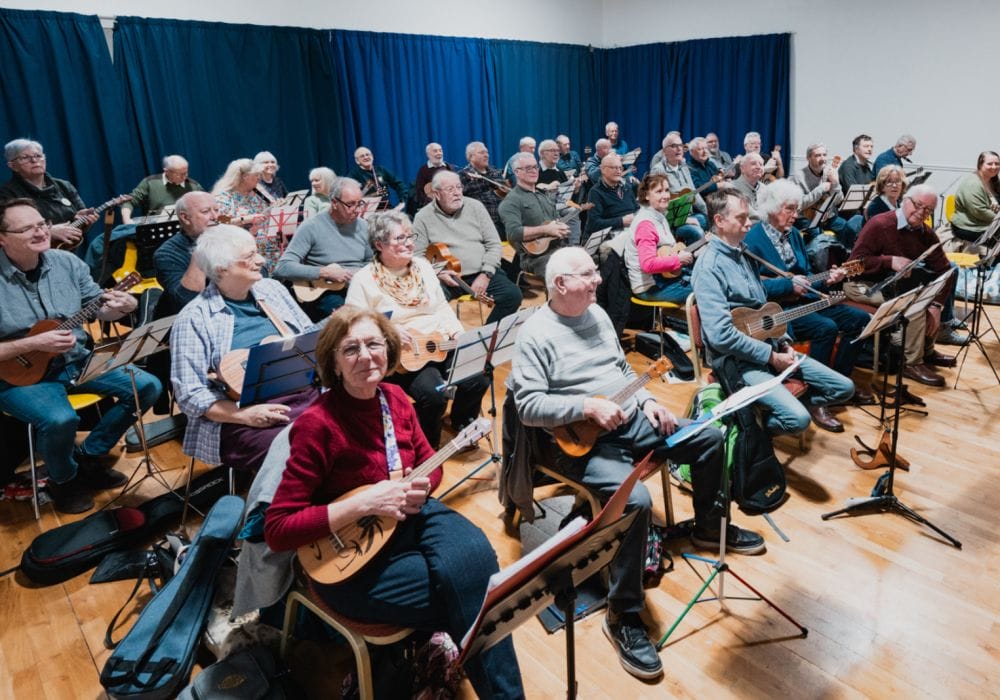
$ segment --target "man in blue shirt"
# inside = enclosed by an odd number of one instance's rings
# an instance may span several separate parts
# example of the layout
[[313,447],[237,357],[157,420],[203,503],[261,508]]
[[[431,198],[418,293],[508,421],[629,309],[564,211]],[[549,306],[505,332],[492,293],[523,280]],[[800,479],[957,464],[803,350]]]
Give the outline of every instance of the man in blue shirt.
[[881,169],[888,165],[896,165],[900,167],[904,167],[904,161],[909,162],[909,157],[915,149],[916,141],[912,135],[906,134],[902,134],[897,140],[893,147],[885,151],[877,156],[873,170],[876,178]]

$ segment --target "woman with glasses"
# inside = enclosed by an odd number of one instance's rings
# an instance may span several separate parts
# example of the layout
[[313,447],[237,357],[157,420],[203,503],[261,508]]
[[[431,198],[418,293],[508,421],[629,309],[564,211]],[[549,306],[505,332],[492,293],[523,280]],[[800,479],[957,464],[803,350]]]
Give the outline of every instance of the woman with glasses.
[[[399,360],[402,342],[392,323],[380,312],[345,306],[333,314],[321,334],[317,346],[318,369],[323,385],[329,389],[296,422],[290,433],[290,457],[265,518],[265,538],[272,551],[290,551],[325,538],[366,517],[375,516],[396,521],[392,537],[380,554],[344,582],[333,584],[312,583],[313,590],[331,608],[353,620],[413,627],[427,634],[444,629],[458,642],[476,619],[490,576],[498,570],[496,556],[483,532],[462,516],[428,495],[441,483],[441,468],[407,482],[397,478],[432,458],[435,452],[420,429],[414,410],[402,389],[383,381]],[[477,695],[482,698],[523,698],[519,668],[510,636],[489,650],[470,658],[464,667]]]
[[86,207],[77,190],[69,181],[52,177],[46,170],[46,158],[42,145],[36,141],[25,139],[15,139],[5,145],[4,154],[8,166],[13,172],[12,178],[0,188],[0,201],[9,199],[26,198],[33,200],[43,218],[53,224],[50,233],[53,247],[74,247],[81,242],[85,228],[63,225],[82,217],[88,227],[97,221],[97,217],[93,210]]
[[230,162],[225,172],[215,183],[211,192],[218,204],[220,221],[250,228],[256,227],[255,237],[259,253],[264,257],[264,274],[269,276],[281,253],[281,242],[276,235],[268,235],[267,227],[260,226],[266,221],[269,201],[258,189],[263,166],[259,165],[249,158],[242,158]]
[[866,209],[865,216],[866,220],[887,211],[893,211],[899,208],[901,200],[907,186],[907,182],[902,167],[895,165],[886,165],[877,173],[875,184],[875,196],[871,201]]
[[953,234],[964,241],[972,242],[978,239],[990,225],[1000,211],[1000,180],[997,175],[1000,171],[1000,156],[994,151],[984,151],[979,155],[975,172],[968,175],[961,181],[955,193],[955,211],[951,221]]
[[[275,398],[269,402],[246,406],[238,404],[232,397],[239,396],[243,382],[238,357],[233,364],[231,351],[248,348],[283,335],[301,334],[315,327],[281,283],[262,277],[263,260],[251,234],[236,226],[221,224],[207,230],[198,237],[192,260],[209,280],[206,288],[179,313],[173,327],[171,337],[171,378],[175,399],[189,419],[184,441],[184,453],[209,464],[223,464],[253,471],[258,469],[274,437],[316,397],[317,390],[309,388]],[[231,373],[234,363],[238,373]]]
[[[462,332],[463,327],[444,295],[434,270],[424,257],[414,257],[414,236],[409,218],[402,212],[386,212],[372,217],[368,233],[375,260],[353,275],[346,297],[346,304],[377,311],[390,317],[400,334],[404,348],[402,361],[412,369],[395,375],[388,380],[399,385],[414,399],[421,427],[431,445],[436,446],[440,441],[443,415],[447,405],[447,398],[443,390],[451,355],[436,360],[432,353]],[[451,409],[451,425],[458,432],[479,415],[482,398],[490,384],[484,375],[479,375],[458,384]]]

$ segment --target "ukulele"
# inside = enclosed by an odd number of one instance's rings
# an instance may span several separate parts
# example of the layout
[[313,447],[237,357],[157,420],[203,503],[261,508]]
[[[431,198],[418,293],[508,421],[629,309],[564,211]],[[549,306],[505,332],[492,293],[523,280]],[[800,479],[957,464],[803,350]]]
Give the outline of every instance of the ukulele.
[[[526,253],[533,255],[540,255],[545,253],[548,249],[552,240],[560,238],[554,234],[546,234],[530,241],[523,241],[521,245],[524,249]],[[561,223],[567,223],[581,213],[586,205],[578,207],[573,207],[558,219]]]
[[451,255],[450,250],[445,243],[430,243],[425,252],[425,257],[436,267],[441,266],[440,269],[448,270],[454,273],[453,279],[457,282],[459,287],[466,293],[489,307],[494,307],[494,299],[484,292],[477,294],[461,277],[461,264],[457,257]]
[[[40,350],[34,350],[0,361],[0,379],[16,386],[28,386],[36,384],[45,374],[52,359],[63,353]],[[24,337],[28,337],[54,330],[69,330],[79,327],[96,313],[104,302],[100,295],[84,306],[73,315],[63,320],[51,319],[44,319],[35,323]],[[132,272],[118,283],[111,291],[127,291],[143,280],[138,272]]]
[[[678,242],[671,245],[662,245],[657,248],[657,257],[665,257],[673,255],[677,255],[682,252],[686,251],[692,254],[708,243],[710,239],[706,235],[688,247],[684,242]],[[665,279],[672,279],[680,276],[683,268],[679,268],[675,271],[665,271],[660,273]]]
[[[297,553],[298,558],[307,575],[313,580],[325,584],[335,584],[345,581],[366,566],[378,553],[393,534],[399,521],[389,516],[368,515],[340,528],[335,532],[313,543],[299,547]],[[427,476],[460,450],[489,434],[493,428],[488,418],[480,418],[470,425],[432,457],[402,477],[401,481],[410,482],[418,478]],[[363,485],[346,493],[333,502],[342,501],[373,486]]]
[[408,372],[417,372],[428,363],[433,361],[437,362],[444,361],[449,351],[457,347],[456,340],[446,338],[440,333],[435,332],[425,335],[411,335],[411,344],[400,349],[399,367]]
[[[93,209],[93,215],[98,216],[106,210],[110,208],[132,200],[131,194],[123,194],[109,200]],[[65,226],[76,228],[82,232],[87,225],[87,219],[83,217],[79,217],[64,225]],[[82,235],[75,243],[63,242],[57,243],[54,247],[57,249],[71,250],[77,248],[83,240]]]
[[340,291],[346,287],[348,283],[318,278],[307,280],[296,280],[292,282],[292,290],[299,302],[304,303],[312,302],[316,300],[323,294],[328,291]]
[[[779,171],[781,176],[783,176],[783,169],[776,160],[771,171],[766,171],[762,176],[760,181],[765,184],[769,184],[779,178],[779,174],[774,171]],[[781,149],[781,145],[775,145],[771,152],[771,155],[766,159],[764,159],[764,165],[766,169],[767,163],[775,160],[775,154],[780,154]]]
[[783,310],[781,306],[775,302],[769,302],[756,309],[745,307],[734,308],[731,312],[732,323],[739,332],[759,340],[781,337],[785,333],[788,323],[812,313],[845,301],[846,297],[843,293],[838,292],[818,301],[787,310]]
[[[828,203],[841,191],[839,185],[835,183],[831,183],[831,188],[829,193],[822,197],[817,202],[803,210],[801,216],[812,221],[818,212],[824,211],[824,220],[828,214],[827,209]],[[834,157],[829,170],[824,173],[824,177],[828,178],[830,172],[836,172],[840,165],[842,159],[840,155]]]
[[[552,432],[557,444],[564,453],[572,457],[582,457],[589,453],[598,438],[603,431],[597,424],[587,419],[554,428]],[[621,406],[649,381],[662,375],[673,368],[671,361],[666,357],[662,356],[644,372],[639,374],[618,392],[607,398],[611,401]]]
[[494,193],[498,198],[503,199],[512,189],[510,185],[490,178],[478,173],[475,169],[470,166],[463,171],[469,177],[482,180],[491,185]]

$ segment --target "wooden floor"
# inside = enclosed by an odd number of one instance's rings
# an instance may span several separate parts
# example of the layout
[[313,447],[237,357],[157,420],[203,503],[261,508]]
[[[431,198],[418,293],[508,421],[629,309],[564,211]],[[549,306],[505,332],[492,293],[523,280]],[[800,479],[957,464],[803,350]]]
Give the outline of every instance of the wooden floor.
[[[913,464],[909,473],[899,473],[896,492],[904,502],[963,542],[959,551],[922,526],[895,514],[875,514],[824,521],[819,516],[840,506],[847,498],[869,495],[878,473],[856,469],[849,456],[855,433],[870,443],[878,437],[878,422],[855,407],[837,411],[848,430],[839,436],[810,429],[804,455],[793,440],[778,441],[778,454],[787,468],[791,498],[774,516],[791,541],[785,543],[762,519],[737,515],[736,522],[764,533],[768,548],[762,557],[730,557],[732,568],[809,629],[808,638],[761,602],[729,599],[724,611],[715,601],[696,604],[661,653],[667,673],[658,683],[642,683],[625,673],[600,629],[600,613],[577,625],[578,690],[584,698],[737,697],[885,697],[982,698],[1000,693],[1000,543],[997,533],[1000,504],[1000,451],[997,447],[1000,389],[978,349],[971,349],[957,390],[952,388],[957,370],[945,370],[949,388],[910,387],[927,401],[930,416],[906,415],[901,422],[900,453]],[[89,572],[61,585],[35,589],[18,573],[0,577],[0,698],[103,698],[98,674],[108,653],[101,644],[107,622],[128,594],[129,582],[88,586]],[[565,693],[564,635],[547,635],[539,623],[532,620],[513,635],[529,698],[557,698]],[[520,543],[505,532],[491,466],[482,479],[468,482],[446,500],[487,532],[503,565],[519,557]],[[700,585],[699,574],[681,562],[679,554],[692,548],[679,540],[670,546],[678,566],[647,597],[647,621],[656,637],[664,633]],[[37,524],[27,503],[1,502],[0,570],[15,566],[25,546],[38,533],[68,520],[48,507]],[[299,646],[292,662],[319,697],[331,697],[350,660],[340,649]],[[657,384],[652,390],[677,413],[685,410],[693,384]],[[486,454],[480,451],[447,465],[445,487],[470,471]],[[155,449],[156,460],[166,468],[185,464],[176,443]],[[690,499],[674,490],[674,504],[680,518],[690,515]],[[1000,367],[1000,344],[992,335],[985,343],[993,364]],[[725,578],[726,595],[747,595],[733,577]],[[316,669],[336,669],[319,688]],[[638,369],[649,362],[634,354],[629,358]],[[506,368],[500,368],[497,385],[501,397]],[[989,309],[995,324],[1000,325],[1000,308]],[[659,487],[656,479],[650,481],[657,504]],[[124,456],[118,468],[137,462]]]

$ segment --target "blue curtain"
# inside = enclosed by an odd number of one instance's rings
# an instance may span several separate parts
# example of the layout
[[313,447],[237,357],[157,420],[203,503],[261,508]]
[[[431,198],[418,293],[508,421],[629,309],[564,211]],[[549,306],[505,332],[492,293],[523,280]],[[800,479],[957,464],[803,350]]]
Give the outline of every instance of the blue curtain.
[[420,166],[427,161],[423,147],[430,142],[439,142],[443,146],[446,161],[460,167],[465,165],[464,149],[468,142],[480,139],[494,154],[500,133],[498,120],[494,110],[496,75],[488,53],[488,42],[478,39],[331,30],[329,37],[335,68],[344,92],[344,142],[350,166],[354,165],[353,150],[362,144],[372,149],[377,164],[388,169],[404,182],[412,183]]
[[37,140],[44,146],[49,171],[53,176],[73,181],[87,205],[93,206],[133,188],[128,176],[135,159],[129,145],[122,116],[123,104],[104,33],[97,17],[65,13],[0,9],[0,135],[4,142],[19,137]]
[[134,139],[131,150],[140,155],[141,167],[132,173],[133,184],[146,174],[159,171],[162,156],[175,152],[190,158],[191,175],[209,190],[231,159],[250,157],[265,149],[275,154],[282,169],[279,175],[291,190],[308,187],[308,169],[324,164],[340,172],[345,159],[342,144],[341,105],[325,32],[307,29],[118,17],[115,38],[115,65],[125,92],[127,126]]
[[669,130],[679,130],[685,139],[712,131],[719,135],[721,148],[735,155],[742,152],[742,138],[747,131],[760,131],[765,151],[777,143],[790,153],[790,34],[775,34],[643,45],[605,50],[603,63],[604,111],[621,124],[623,137],[632,145],[642,145],[644,163],[659,148],[663,137]]

